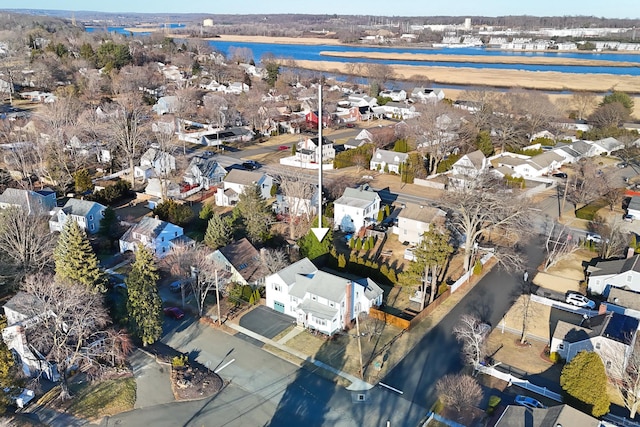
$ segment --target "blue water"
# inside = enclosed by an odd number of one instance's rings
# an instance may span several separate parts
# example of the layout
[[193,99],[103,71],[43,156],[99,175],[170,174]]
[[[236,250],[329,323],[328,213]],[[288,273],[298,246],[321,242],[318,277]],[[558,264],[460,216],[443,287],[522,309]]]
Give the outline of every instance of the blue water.
[[[567,73],[629,75],[640,76],[640,54],[606,53],[579,53],[546,51],[542,52],[517,52],[490,50],[486,50],[482,48],[453,48],[425,49],[396,47],[354,46],[314,45],[296,45],[222,41],[212,40],[209,45],[228,56],[231,47],[243,47],[252,50],[256,63],[266,54],[272,54],[278,58],[285,58],[297,60],[318,60],[338,62],[368,62],[422,66],[441,66],[461,68],[508,69],[531,71],[551,71]],[[619,62],[632,62],[639,65],[625,67],[558,65],[512,64],[494,64],[467,62],[382,60],[351,58],[342,58],[319,55],[323,51],[352,52],[371,52],[436,54],[443,55],[468,55],[492,57],[498,56],[549,57],[572,58],[590,60],[605,60]],[[123,27],[107,27],[106,31],[130,35]],[[185,24],[170,23],[169,28],[183,28]],[[102,31],[101,27],[87,27],[87,32]],[[151,34],[145,32],[134,34],[142,36]],[[163,27],[164,23],[157,26]]]

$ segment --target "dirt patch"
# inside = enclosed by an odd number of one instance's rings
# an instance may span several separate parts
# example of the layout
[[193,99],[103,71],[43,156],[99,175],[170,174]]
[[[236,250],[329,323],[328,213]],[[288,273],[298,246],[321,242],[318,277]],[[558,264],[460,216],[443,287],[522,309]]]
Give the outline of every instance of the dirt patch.
[[579,291],[579,286],[581,281],[585,280],[584,269],[584,263],[589,261],[595,256],[594,252],[582,249],[569,255],[545,272],[541,271],[537,273],[532,282],[541,287],[553,290],[562,293],[569,291]]
[[174,367],[171,371],[171,383],[173,392],[176,400],[193,400],[200,399],[212,396],[221,390],[223,386],[223,381],[218,375],[208,369],[197,364],[188,363],[190,365],[183,367]]
[[539,374],[547,371],[555,365],[548,360],[542,357],[547,343],[535,340],[528,340],[529,345],[520,345],[519,335],[513,333],[507,332],[502,333],[499,326],[491,333],[487,341],[487,347],[488,353],[496,362],[500,362],[530,374]]

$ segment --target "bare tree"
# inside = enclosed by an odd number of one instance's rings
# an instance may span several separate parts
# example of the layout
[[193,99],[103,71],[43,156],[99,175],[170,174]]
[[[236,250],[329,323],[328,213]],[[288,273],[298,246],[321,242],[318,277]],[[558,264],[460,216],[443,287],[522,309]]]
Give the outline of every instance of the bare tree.
[[74,366],[82,370],[100,363],[103,352],[99,350],[105,344],[106,328],[109,321],[108,313],[103,304],[103,296],[99,293],[89,292],[85,287],[78,284],[57,283],[52,275],[39,274],[26,277],[22,290],[31,298],[24,298],[25,303],[19,310],[30,318],[37,319],[32,327],[27,328],[27,338],[32,346],[50,362],[56,365],[61,378],[61,399],[69,399],[71,396],[68,385],[68,372]]
[[465,238],[464,257],[464,270],[469,270],[474,246],[482,235],[497,232],[501,237],[500,242],[502,246],[508,245],[510,249],[503,253],[499,252],[503,257],[498,257],[498,262],[508,267],[517,265],[519,260],[515,248],[517,242],[525,237],[525,230],[530,229],[528,203],[526,199],[514,199],[511,194],[495,194],[481,190],[470,189],[450,192],[447,198],[447,204],[451,208],[453,217],[452,223]]
[[370,81],[370,87],[372,88],[377,87],[378,93],[372,93],[371,96],[377,96],[379,92],[380,90],[384,90],[385,85],[388,81],[393,79],[395,75],[393,68],[389,65],[380,63],[375,63],[371,62],[364,65],[366,69],[366,74]]
[[601,236],[602,240],[599,244],[599,254],[602,259],[607,259],[624,256],[629,243],[628,236],[628,232],[623,229],[622,222],[618,218],[612,221],[608,221],[597,214],[589,225],[590,230],[594,231]]
[[260,252],[260,258],[263,270],[268,274],[273,274],[281,270],[290,265],[289,260],[287,254],[283,250],[277,249],[262,249]]
[[[633,350],[627,358],[612,354],[607,359],[613,361],[613,366],[608,371],[610,374],[612,382],[621,396],[627,409],[629,409],[631,419],[635,418],[637,412],[640,405],[640,349],[638,343],[636,343]],[[626,366],[623,365],[626,361]]]
[[532,90],[519,92],[513,95],[516,97],[516,103],[519,107],[519,112],[523,122],[524,130],[529,138],[536,133],[542,130],[548,130],[551,123],[558,115],[558,109],[546,93],[539,91],[533,91]]
[[314,208],[312,198],[317,191],[317,187],[307,181],[305,176],[300,173],[292,173],[294,174],[280,175],[279,179],[280,183],[280,188],[285,202],[287,206],[289,227],[289,238],[294,239],[297,237],[296,232],[296,225],[301,217],[305,217],[308,223]]
[[558,234],[555,236],[555,231],[556,223],[554,222],[548,234],[545,244],[546,254],[544,264],[544,271],[546,271],[571,254],[579,248],[578,242],[572,236],[567,229],[567,225],[563,225]]
[[596,94],[586,91],[574,91],[571,97],[571,105],[576,113],[576,117],[578,120],[582,120],[586,119],[591,112],[596,106]]
[[120,100],[115,104],[115,111],[111,111],[109,131],[117,149],[118,153],[122,155],[124,164],[128,166],[132,187],[135,186],[135,163],[141,154],[148,141],[147,140],[146,120],[148,116],[137,98],[130,96],[120,98]]
[[468,375],[460,374],[452,374],[443,376],[436,384],[436,390],[439,397],[447,407],[453,408],[459,416],[464,410],[472,407],[476,407],[480,402],[483,394],[482,389],[476,379]]
[[472,315],[465,314],[461,316],[460,320],[453,330],[456,339],[462,343],[462,347],[463,357],[466,362],[475,367],[480,364],[486,353],[485,342],[487,331],[486,324],[482,323],[478,318]]
[[577,172],[574,176],[573,184],[569,184],[567,195],[567,199],[577,208],[581,205],[586,205],[598,199],[603,193],[603,186],[605,182],[604,174],[598,172],[597,165],[593,159],[587,158],[579,161],[573,169]]
[[[34,212],[30,214],[19,208],[10,208],[0,211],[0,249],[10,260],[12,267],[16,269],[19,278],[24,274],[38,272],[52,265],[52,256],[56,240],[53,234],[49,233],[48,216],[43,212]],[[3,268],[4,272],[8,273],[9,268]]]

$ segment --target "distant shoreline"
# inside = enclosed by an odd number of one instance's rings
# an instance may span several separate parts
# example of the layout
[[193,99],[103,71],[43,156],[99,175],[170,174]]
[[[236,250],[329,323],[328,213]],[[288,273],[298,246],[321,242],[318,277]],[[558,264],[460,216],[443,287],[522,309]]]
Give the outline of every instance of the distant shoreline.
[[632,67],[638,67],[640,64],[632,62],[621,62],[606,60],[598,60],[556,57],[505,56],[471,55],[428,54],[416,53],[378,52],[344,52],[322,51],[319,55],[324,56],[345,58],[366,59],[393,60],[431,62],[459,62],[476,63],[499,64],[515,64],[548,65],[585,66]]

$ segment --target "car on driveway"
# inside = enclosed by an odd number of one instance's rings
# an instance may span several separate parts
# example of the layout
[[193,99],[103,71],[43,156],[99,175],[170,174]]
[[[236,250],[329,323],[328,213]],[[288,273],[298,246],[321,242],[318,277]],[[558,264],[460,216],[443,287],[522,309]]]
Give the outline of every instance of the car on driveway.
[[584,308],[595,309],[595,302],[589,299],[583,295],[578,293],[568,293],[565,298],[565,302],[579,307]]
[[178,320],[182,319],[184,317],[184,313],[180,308],[176,307],[165,307],[163,310],[165,316]]
[[596,243],[601,243],[602,241],[602,237],[598,234],[597,233],[587,232],[586,236],[586,240],[589,241]]
[[557,173],[553,173],[552,176],[560,178],[567,178],[568,175],[566,173],[562,172],[555,172]]
[[623,216],[623,220],[629,222],[633,222],[634,220],[634,216],[630,214],[626,214]]
[[542,404],[542,403],[535,399],[527,396],[521,395],[517,395],[515,398],[515,404],[526,407],[532,409],[537,409],[535,408],[544,409],[547,407]]
[[252,160],[250,160],[243,163],[242,162],[242,167],[247,170],[255,170],[259,168],[260,166],[258,163]]

